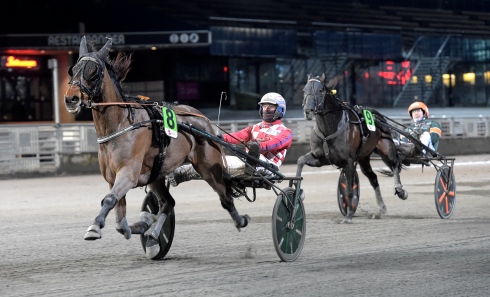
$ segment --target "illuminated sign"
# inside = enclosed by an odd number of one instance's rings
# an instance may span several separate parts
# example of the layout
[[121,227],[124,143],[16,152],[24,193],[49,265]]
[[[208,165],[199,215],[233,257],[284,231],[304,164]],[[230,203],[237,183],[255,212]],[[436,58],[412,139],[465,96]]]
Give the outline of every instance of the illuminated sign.
[[13,56],[5,56],[7,57],[2,57],[1,61],[2,67],[11,68],[27,68],[29,69],[38,68],[39,64],[38,60],[30,58],[21,58]]
[[[108,37],[112,39],[113,48],[141,49],[148,49],[152,47],[160,48],[175,47],[201,47],[211,45],[212,41],[211,31],[207,30],[198,30],[194,31],[172,31],[150,32],[103,33],[91,34],[86,34],[87,45],[103,46],[106,42]],[[62,49],[77,50],[79,47],[81,39],[84,35],[82,34],[38,34],[34,35],[0,35],[0,49],[22,49],[26,48],[31,50],[52,49],[58,50]]]
[[412,71],[411,66],[409,61],[401,62],[401,70],[397,71],[394,68],[395,63],[392,61],[386,61],[385,63],[386,67],[386,71],[379,71],[377,76],[384,78],[387,84],[392,85],[404,85],[409,82],[412,75]]

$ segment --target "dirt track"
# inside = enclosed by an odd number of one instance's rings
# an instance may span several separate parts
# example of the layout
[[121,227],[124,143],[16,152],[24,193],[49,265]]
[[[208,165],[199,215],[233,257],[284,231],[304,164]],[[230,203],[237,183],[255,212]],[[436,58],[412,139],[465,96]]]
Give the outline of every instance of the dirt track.
[[[382,219],[369,219],[368,214],[376,207],[374,193],[366,179],[360,174],[360,204],[353,224],[339,224],[341,217],[336,200],[337,180],[340,172],[330,167],[305,168],[303,187],[306,193],[306,243],[298,261],[286,263],[280,261],[274,250],[271,228],[271,214],[276,197],[273,191],[259,190],[257,201],[251,203],[245,200],[236,201],[237,210],[252,217],[252,223],[240,232],[236,230],[228,214],[221,207],[217,197],[208,185],[201,181],[192,181],[170,190],[176,199],[176,233],[173,245],[164,261],[151,261],[146,258],[137,235],[128,240],[115,231],[114,213],[110,213],[100,241],[83,241],[85,231],[100,210],[100,201],[109,189],[100,175],[0,180],[0,220],[3,230],[0,240],[0,296],[9,296],[293,296],[489,296],[490,285],[490,155],[456,157],[455,174],[457,186],[457,203],[453,216],[447,220],[439,219],[434,203],[434,189],[435,169],[416,166],[402,172],[402,182],[409,193],[409,200],[403,201],[393,195],[393,178],[379,177],[388,212]],[[138,188],[128,194],[128,222],[137,221],[144,191]],[[288,176],[294,175],[295,165],[284,165],[280,170]]]

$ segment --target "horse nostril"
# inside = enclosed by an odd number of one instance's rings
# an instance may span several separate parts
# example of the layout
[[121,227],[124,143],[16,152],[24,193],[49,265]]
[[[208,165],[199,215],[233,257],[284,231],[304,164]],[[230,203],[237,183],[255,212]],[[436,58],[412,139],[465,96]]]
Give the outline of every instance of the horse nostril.
[[65,102],[68,103],[75,103],[79,101],[79,100],[78,96],[65,96]]

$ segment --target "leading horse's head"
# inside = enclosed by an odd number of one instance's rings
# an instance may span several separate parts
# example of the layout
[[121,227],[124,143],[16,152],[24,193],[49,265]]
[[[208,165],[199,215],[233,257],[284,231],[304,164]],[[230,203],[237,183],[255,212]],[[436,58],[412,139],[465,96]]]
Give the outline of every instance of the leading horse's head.
[[303,96],[303,102],[302,102],[304,117],[308,120],[312,120],[316,111],[323,105],[325,89],[324,83],[325,79],[325,75],[313,77],[310,73],[307,77],[307,82],[303,90],[304,95]]
[[325,110],[325,100],[326,96],[331,97],[337,105],[337,101],[335,97],[335,93],[333,89],[337,84],[340,78],[341,77],[337,77],[329,81],[329,83],[325,85],[325,75],[313,77],[310,73],[307,77],[307,83],[303,90],[304,94],[302,103],[304,116],[306,120],[312,120],[317,112]]
[[101,100],[101,94],[102,82],[104,79],[104,74],[106,69],[105,65],[109,60],[109,52],[112,45],[112,39],[108,39],[103,48],[98,51],[88,52],[86,40],[84,35],[81,40],[80,46],[79,57],[76,64],[69,68],[68,73],[71,78],[69,84],[70,86],[65,95],[65,106],[69,112],[75,114],[80,112],[83,107],[90,107],[91,103]]

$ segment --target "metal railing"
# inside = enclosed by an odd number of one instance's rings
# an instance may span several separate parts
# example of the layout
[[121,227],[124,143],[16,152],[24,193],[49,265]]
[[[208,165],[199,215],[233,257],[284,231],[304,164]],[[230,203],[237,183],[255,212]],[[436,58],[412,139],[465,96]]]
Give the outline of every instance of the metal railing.
[[[91,122],[86,124],[40,125],[0,125],[0,176],[6,176],[21,173],[34,173],[57,172],[60,168],[62,155],[79,155],[97,153],[98,149],[96,130]],[[468,116],[464,117],[456,116],[447,117],[431,118],[441,124],[443,138],[490,138],[490,116]],[[315,121],[308,121],[294,118],[284,120],[285,125],[293,131],[293,143],[309,143],[311,134]],[[226,131],[233,132],[256,123],[256,120],[221,121],[219,126]],[[405,117],[390,117],[398,122],[406,125],[410,124],[410,120]]]

